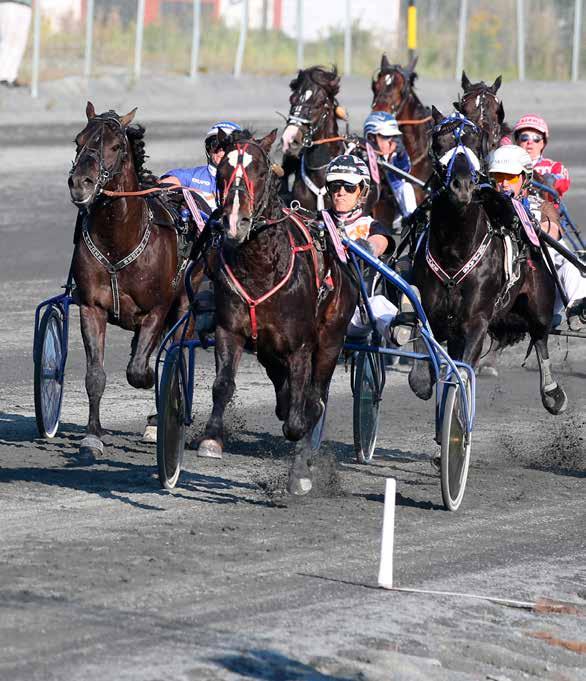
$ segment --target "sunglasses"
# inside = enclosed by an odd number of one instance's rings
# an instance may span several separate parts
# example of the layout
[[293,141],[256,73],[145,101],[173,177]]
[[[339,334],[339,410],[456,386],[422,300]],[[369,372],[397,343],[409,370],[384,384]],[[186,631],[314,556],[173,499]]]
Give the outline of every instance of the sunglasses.
[[333,194],[338,193],[342,188],[347,193],[351,194],[355,193],[359,186],[346,182],[340,181],[336,181],[328,184],[327,188],[329,193]]
[[533,141],[534,143],[538,143],[544,140],[543,135],[532,133],[521,133],[518,137],[518,141],[522,142],[526,142]]
[[496,182],[500,184],[507,180],[510,184],[515,184],[522,181],[522,175],[520,174],[515,175],[511,174],[503,173],[492,173],[491,175]]

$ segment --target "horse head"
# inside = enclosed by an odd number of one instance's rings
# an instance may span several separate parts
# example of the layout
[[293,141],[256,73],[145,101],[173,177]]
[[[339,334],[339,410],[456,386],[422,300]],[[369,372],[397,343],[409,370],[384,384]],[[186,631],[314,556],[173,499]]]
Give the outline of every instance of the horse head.
[[483,134],[476,124],[466,118],[459,111],[446,118],[437,108],[432,107],[432,114],[434,122],[431,139],[431,155],[433,159],[436,172],[440,178],[452,201],[458,205],[464,207],[470,204],[479,181],[482,168],[481,155]]
[[487,136],[485,143],[485,153],[489,152],[498,146],[502,133],[502,125],[504,121],[505,114],[502,102],[497,95],[502,79],[500,75],[495,79],[493,84],[489,85],[483,81],[472,83],[463,70],[461,84],[464,92],[457,102],[453,103],[456,110],[463,114],[467,119],[473,122],[486,132]]
[[221,221],[224,231],[225,240],[229,243],[239,245],[249,237],[255,221],[262,216],[268,205],[271,198],[271,184],[274,173],[272,163],[269,157],[270,150],[276,138],[276,129],[258,141],[247,131],[232,133],[229,137],[221,130],[217,136],[225,154],[217,170],[217,183],[222,213]]
[[372,110],[377,111],[385,111],[394,115],[398,116],[411,94],[417,75],[415,68],[419,57],[414,57],[406,68],[398,64],[391,64],[383,53],[380,66],[373,76],[371,85],[373,93]]
[[309,146],[315,135],[324,131],[329,118],[335,119],[337,106],[336,97],[339,91],[340,78],[335,67],[329,70],[319,66],[314,66],[300,71],[290,83],[290,109],[287,121],[287,126],[281,137],[283,152],[291,156],[298,157],[303,146]]
[[121,117],[114,110],[97,115],[92,103],[88,102],[86,108],[87,124],[75,138],[76,154],[69,176],[68,181],[72,202],[78,207],[88,210],[100,195],[103,190],[116,181],[116,178],[124,172],[126,162],[129,157],[130,146],[126,130],[135,116],[136,108]]

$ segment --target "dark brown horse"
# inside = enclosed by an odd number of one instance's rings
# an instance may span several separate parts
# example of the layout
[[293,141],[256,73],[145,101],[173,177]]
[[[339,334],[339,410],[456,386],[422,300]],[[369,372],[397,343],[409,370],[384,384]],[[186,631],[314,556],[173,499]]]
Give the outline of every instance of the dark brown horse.
[[[300,71],[291,82],[290,109],[286,127],[281,139],[284,153],[283,165],[284,171],[283,192],[291,200],[297,200],[306,210],[317,211],[330,206],[330,200],[325,189],[325,174],[328,163],[333,158],[345,152],[345,146],[339,132],[338,123],[339,117],[344,115],[336,100],[339,90],[340,78],[335,67],[330,70],[320,66],[314,66]],[[333,140],[324,144],[323,140]]]
[[112,111],[98,115],[89,101],[86,110],[87,124],[75,139],[77,151],[68,181],[72,201],[80,210],[79,226],[73,258],[72,270],[76,286],[75,295],[80,307],[81,329],[87,362],[86,387],[89,400],[89,418],[86,437],[80,446],[96,453],[103,451],[99,406],[107,382],[103,365],[106,325],[110,323],[133,332],[130,360],[127,369],[127,380],[134,388],[153,388],[154,376],[148,360],[158,343],[164,329],[187,304],[183,286],[178,273],[177,237],[174,227],[161,227],[156,224],[147,200],[141,196],[107,197],[106,191],[134,192],[139,190],[141,181],[149,173],[144,168],[144,128],[132,124],[136,109],[121,117]]
[[[249,133],[235,133],[225,140],[225,155],[217,170],[218,189],[221,196],[221,216],[213,243],[206,256],[214,284],[216,307],[216,377],[213,387],[213,409],[198,451],[201,456],[221,457],[224,444],[223,412],[235,389],[235,376],[243,350],[247,347],[254,349],[275,388],[277,417],[283,421],[283,433],[287,439],[299,443],[289,478],[289,491],[295,494],[306,494],[311,488],[313,457],[311,434],[325,407],[329,384],[344,340],[346,328],[356,304],[357,288],[346,267],[326,244],[319,252],[306,226],[293,214],[284,210],[276,194],[280,178],[274,174],[268,154],[277,134],[275,130],[262,139],[253,139]],[[331,272],[331,280],[323,277]]]
[[[426,182],[434,170],[428,153],[429,135],[431,128],[431,116],[428,108],[422,104],[417,95],[414,86],[417,75],[415,68],[417,61],[416,56],[407,67],[390,63],[383,53],[379,70],[374,74],[371,85],[373,94],[372,111],[385,111],[394,115],[399,123],[400,128],[403,134],[403,141],[412,163],[412,175]],[[415,187],[418,204],[422,201],[426,194],[418,187]]]
[[507,129],[504,125],[505,114],[503,105],[497,94],[502,82],[500,74],[496,79],[493,84],[489,85],[483,81],[472,83],[463,70],[461,81],[463,93],[454,104],[455,109],[461,113],[468,119],[475,123],[478,127],[486,133],[486,138],[483,143],[483,149],[484,155],[496,148]]
[[[537,249],[520,255],[516,279],[505,275],[505,239],[500,235],[516,223],[511,201],[482,181],[481,145],[483,133],[471,122],[457,116],[446,118],[434,108],[433,114],[436,125],[432,137],[432,153],[443,188],[432,200],[430,225],[427,234],[416,253],[414,265],[414,283],[419,287],[423,305],[437,341],[447,341],[449,355],[476,368],[487,332],[503,345],[518,342],[528,332],[535,347],[540,370],[542,403],[551,414],[559,414],[567,408],[567,398],[563,389],[553,378],[547,345],[555,297],[555,284]],[[432,395],[433,378],[429,365],[417,360],[409,376],[410,386],[419,397],[427,399]]]

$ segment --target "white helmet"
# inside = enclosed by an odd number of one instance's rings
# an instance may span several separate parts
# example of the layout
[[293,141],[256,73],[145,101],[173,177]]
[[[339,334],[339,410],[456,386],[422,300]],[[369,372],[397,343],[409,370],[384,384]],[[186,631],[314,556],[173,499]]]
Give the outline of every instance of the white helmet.
[[354,155],[349,154],[338,156],[331,160],[326,171],[326,184],[337,181],[341,181],[355,185],[362,184],[367,190],[370,185],[370,174],[368,168],[362,159]]
[[524,173],[529,180],[532,176],[533,168],[532,161],[528,153],[519,146],[509,144],[500,147],[493,151],[489,157],[489,173],[501,173],[513,175],[519,175]]
[[401,136],[402,132],[400,131],[398,123],[394,115],[383,111],[376,111],[370,113],[366,119],[364,125],[364,136],[379,134],[386,137],[395,136]]

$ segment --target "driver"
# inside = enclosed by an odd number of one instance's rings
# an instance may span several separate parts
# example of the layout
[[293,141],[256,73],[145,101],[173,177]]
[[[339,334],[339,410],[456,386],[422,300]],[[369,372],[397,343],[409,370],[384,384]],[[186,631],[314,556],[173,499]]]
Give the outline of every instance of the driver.
[[238,124],[228,121],[220,121],[212,126],[205,135],[205,149],[207,160],[207,165],[188,168],[179,168],[168,171],[160,177],[160,181],[175,186],[180,186],[192,188],[202,197],[210,209],[210,213],[217,208],[216,195],[216,173],[217,167],[224,156],[224,152],[220,145],[218,138],[218,133],[221,129],[225,134],[229,135],[235,131],[243,130]]
[[[374,111],[369,114],[364,123],[364,136],[367,141],[384,161],[408,173],[411,173],[411,164],[409,156],[404,146],[401,133],[395,116],[385,111]],[[385,169],[387,180],[399,208],[402,217],[407,217],[414,211],[417,206],[414,187],[396,172]]]
[[[332,208],[327,211],[339,232],[357,243],[376,257],[393,252],[395,245],[389,228],[376,221],[364,212],[364,203],[370,187],[370,174],[364,161],[355,155],[342,155],[335,158],[329,163],[326,173],[326,188],[331,200]],[[379,334],[396,345],[404,345],[411,337],[411,326],[395,326],[390,334],[390,325],[399,310],[384,295],[375,295],[369,298]],[[348,335],[363,335],[369,332],[370,326],[368,320],[363,318],[360,307],[357,307],[348,327]],[[401,303],[401,312],[412,312],[413,308],[405,295]]]
[[[540,224],[541,229],[556,239],[561,241],[561,233],[559,225],[559,215],[553,204],[534,194],[529,194],[534,166],[531,156],[518,145],[504,145],[495,150],[490,157],[489,172],[499,191],[507,193],[520,200],[530,216]],[[554,249],[548,248],[562,287],[569,301],[566,311],[568,326],[572,331],[579,331],[586,328],[586,279],[582,277],[578,269]],[[554,327],[561,323],[564,308],[560,293],[556,290],[556,301],[554,307]]]

